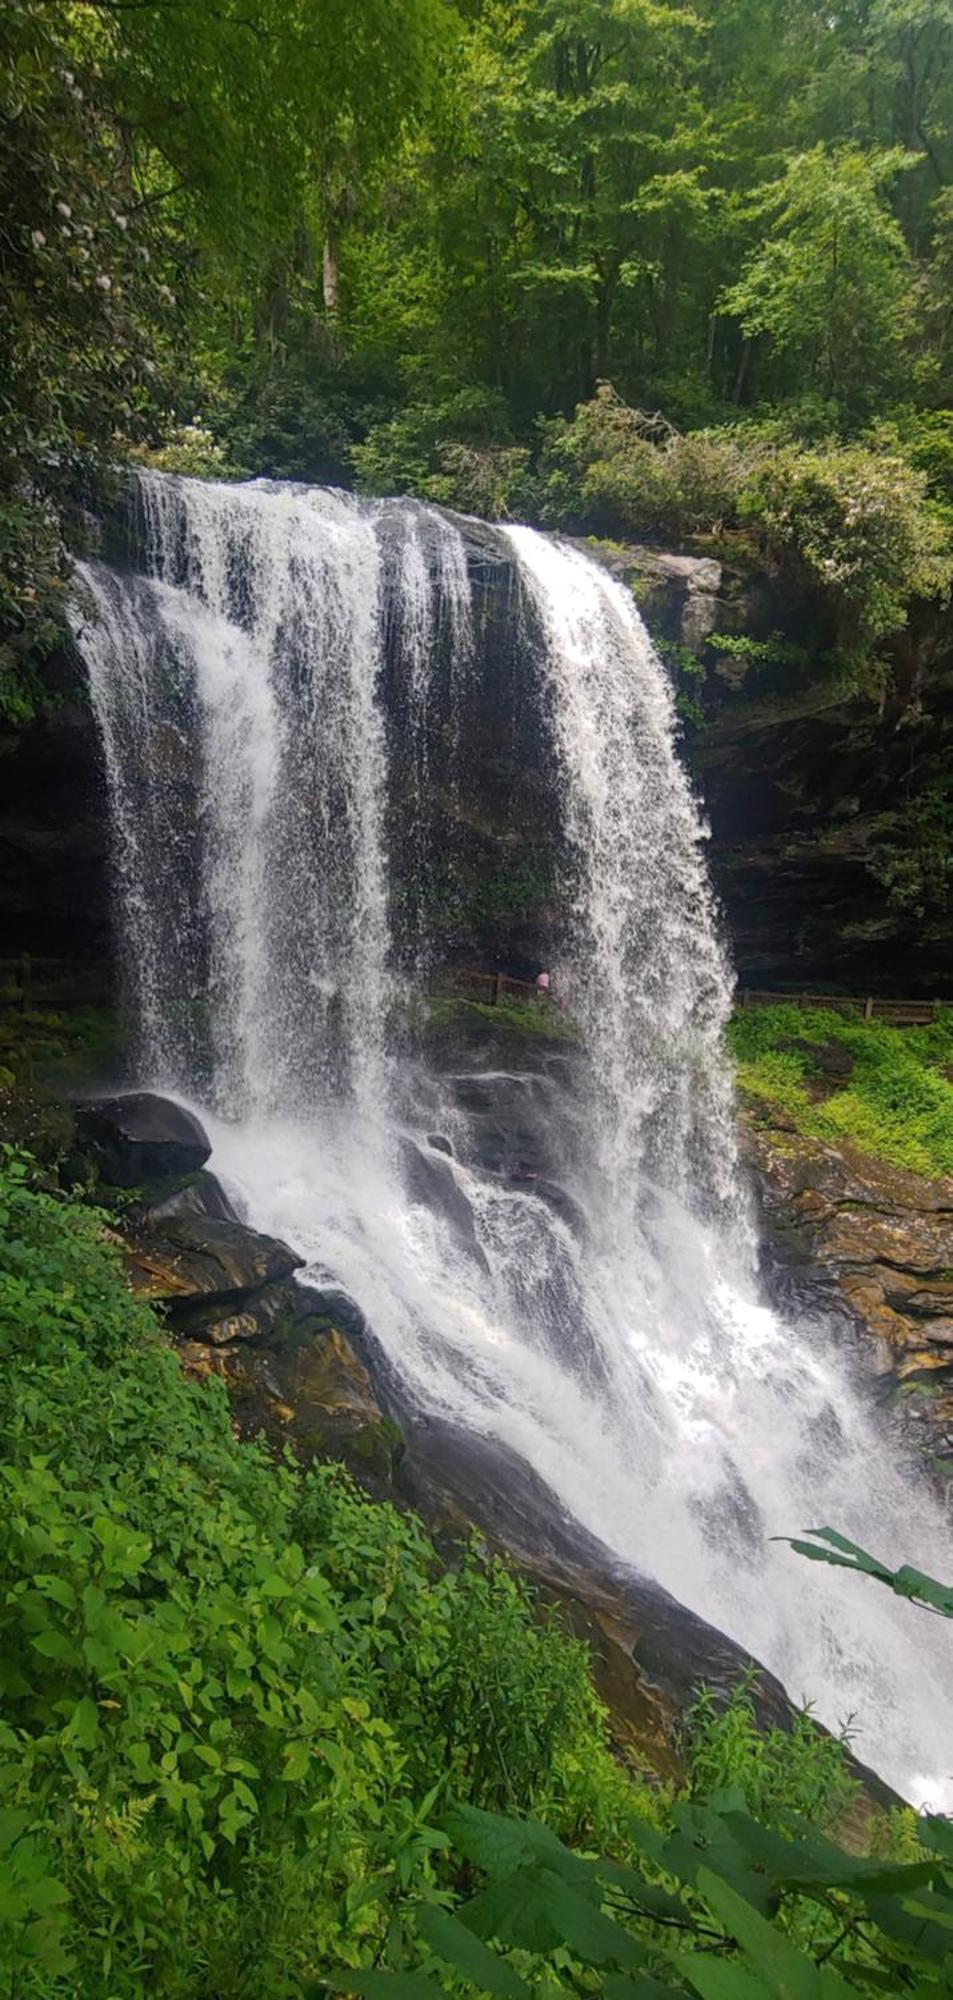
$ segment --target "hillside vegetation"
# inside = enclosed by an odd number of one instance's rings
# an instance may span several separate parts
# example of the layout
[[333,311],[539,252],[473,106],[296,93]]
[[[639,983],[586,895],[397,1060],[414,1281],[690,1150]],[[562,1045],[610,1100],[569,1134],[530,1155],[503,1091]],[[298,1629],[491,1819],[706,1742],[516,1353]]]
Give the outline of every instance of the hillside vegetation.
[[953,1175],[953,1010],[945,1009],[929,1027],[897,1028],[876,1020],[869,1023],[831,1009],[778,1005],[743,1009],[734,1016],[729,1035],[741,1091],[779,1111],[797,1131],[836,1144],[847,1142],[874,1156],[924,1175]]
[[916,601],[946,592],[951,570],[953,343],[949,303],[953,248],[953,17],[945,0],[873,0],[833,7],[811,0],[399,0],[121,4],[112,0],[9,0],[0,20],[0,176],[6,225],[0,248],[0,298],[10,336],[0,426],[0,705],[16,720],[48,697],[43,663],[63,626],[64,533],[77,538],[90,481],[138,451],[168,469],[227,477],[246,472],[411,491],[482,514],[665,539],[728,533],[779,563],[819,604],[820,641],[883,686],[883,650]]
[[[444,1992],[622,1994],[621,1967],[645,1973],[633,1993],[762,1994],[874,1992],[905,1962],[894,1929],[879,1930],[864,1901],[942,1881],[942,1833],[904,1813],[867,1817],[867,1843],[885,1858],[866,1862],[841,1852],[818,1830],[837,1826],[858,1792],[839,1745],[801,1716],[790,1731],[758,1732],[747,1686],[721,1705],[703,1691],[686,1721],[682,1794],[615,1761],[583,1649],[504,1567],[463,1544],[449,1569],[413,1517],[363,1495],[338,1466],[297,1464],[235,1438],[222,1386],[187,1381],[151,1310],[128,1295],[113,1234],[102,1212],[65,1197],[8,1146],[0,1172],[0,1342],[5,1390],[0,1418],[0,1853],[0,1992],[5,2000],[262,2000],[296,2000],[329,1989],[419,2000]],[[792,1965],[813,1980],[840,1963],[853,1984],[785,1984]]]

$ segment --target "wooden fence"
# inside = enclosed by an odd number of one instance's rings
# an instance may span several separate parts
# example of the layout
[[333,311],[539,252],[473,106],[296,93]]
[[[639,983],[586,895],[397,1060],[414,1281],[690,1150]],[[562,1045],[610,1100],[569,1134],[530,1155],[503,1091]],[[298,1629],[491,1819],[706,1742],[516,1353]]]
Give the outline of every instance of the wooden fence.
[[793,1005],[801,1008],[824,1009],[856,1014],[866,1021],[880,1020],[896,1026],[926,1025],[936,1020],[946,1003],[939,1000],[904,999],[784,992],[772,992],[756,989],[740,989],[739,1004],[743,1007],[762,1005]]
[[109,975],[101,968],[83,965],[74,960],[25,954],[0,958],[0,1002],[25,1014],[37,1006],[90,1002],[109,998]]
[[531,1000],[546,1000],[550,996],[538,988],[534,982],[518,980],[502,973],[487,973],[466,969],[446,972],[439,978],[439,992],[444,995],[469,999],[485,1005],[496,1005],[510,998],[525,1003]]
[[[867,1021],[880,1020],[895,1026],[926,1025],[936,1020],[946,1003],[939,1000],[882,998],[877,997],[766,991],[758,989],[740,989],[738,999],[742,1007],[785,1004],[814,1009],[827,1009],[854,1014]],[[440,994],[469,999],[487,1005],[495,1005],[511,998],[520,1002],[549,1000],[549,992],[541,992],[534,982],[519,980],[500,972],[492,973],[463,969],[444,973],[439,980]]]

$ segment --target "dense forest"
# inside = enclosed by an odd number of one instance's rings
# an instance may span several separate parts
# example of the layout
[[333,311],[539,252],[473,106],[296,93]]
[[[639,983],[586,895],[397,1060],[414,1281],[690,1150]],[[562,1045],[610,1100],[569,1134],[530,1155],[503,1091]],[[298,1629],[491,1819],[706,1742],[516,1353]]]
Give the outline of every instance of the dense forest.
[[736,533],[756,540],[828,597],[838,655],[876,687],[882,641],[902,624],[909,599],[945,591],[951,570],[953,343],[953,21],[946,0],[862,0],[836,8],[804,0],[458,0],[305,4],[9,0],[0,27],[4,79],[0,280],[7,331],[2,406],[4,702],[29,703],[32,667],[58,622],[64,520],[94,476],[134,450],[173,470],[274,475],[417,493],[479,513],[651,538]]

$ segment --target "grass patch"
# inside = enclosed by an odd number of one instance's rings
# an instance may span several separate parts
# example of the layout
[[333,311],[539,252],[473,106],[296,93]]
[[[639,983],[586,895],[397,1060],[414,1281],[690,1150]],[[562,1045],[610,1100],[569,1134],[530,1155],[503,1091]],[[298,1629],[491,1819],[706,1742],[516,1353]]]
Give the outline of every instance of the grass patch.
[[450,996],[436,996],[428,1002],[426,1025],[440,1029],[480,1021],[500,1031],[517,1033],[555,1041],[578,1041],[582,1035],[577,1023],[552,1002],[502,1000],[496,1004],[490,1005]]
[[[874,1157],[927,1176],[953,1174],[953,1086],[945,1072],[953,1069],[953,1009],[945,1009],[934,1023],[923,1027],[901,1028],[842,1015],[832,1009],[808,1009],[789,1004],[743,1009],[735,1015],[728,1034],[741,1090],[788,1116],[799,1132],[835,1144],[849,1142]],[[825,1075],[824,1054],[844,1049],[850,1058],[849,1074],[826,1076],[831,1092],[819,1102],[811,1091]]]

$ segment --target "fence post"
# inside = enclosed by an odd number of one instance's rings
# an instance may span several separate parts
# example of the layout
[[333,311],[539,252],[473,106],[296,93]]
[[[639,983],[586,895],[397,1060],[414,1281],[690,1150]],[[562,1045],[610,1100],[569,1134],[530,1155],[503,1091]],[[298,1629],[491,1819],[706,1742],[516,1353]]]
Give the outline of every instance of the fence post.
[[872,997],[868,997],[865,1001],[864,1008],[864,1019],[869,1022],[873,1018],[874,1008],[874,1001]]

